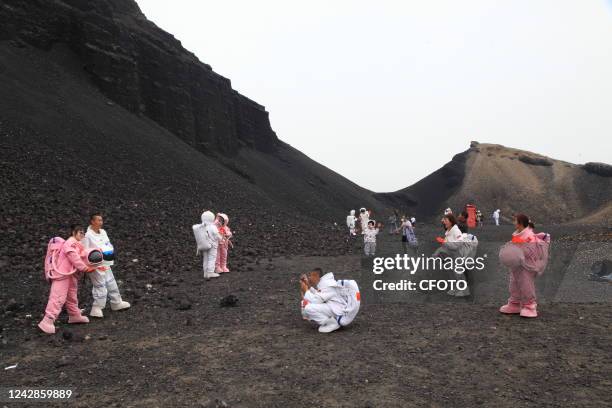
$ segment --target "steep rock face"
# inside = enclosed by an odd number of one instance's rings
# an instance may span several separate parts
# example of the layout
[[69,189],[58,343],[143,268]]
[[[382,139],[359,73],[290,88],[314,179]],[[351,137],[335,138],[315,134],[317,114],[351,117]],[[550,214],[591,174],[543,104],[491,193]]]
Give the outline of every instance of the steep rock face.
[[[51,118],[50,113],[78,103],[80,93],[91,93],[93,99],[102,100],[105,108],[87,111],[86,106],[74,106],[84,127],[100,115],[108,115],[112,110],[121,108],[139,119],[155,121],[163,129],[205,155],[189,155],[191,161],[213,161],[246,182],[248,187],[263,192],[275,203],[291,212],[306,215],[329,224],[343,219],[352,207],[382,208],[381,204],[373,198],[371,193],[321,165],[279,140],[271,129],[267,113],[263,107],[233,90],[229,80],[213,72],[209,66],[200,62],[171,35],[159,29],[145,18],[133,0],[103,0],[97,1],[55,0],[23,2],[9,0],[0,4],[0,77],[7,88],[3,95],[15,93],[13,104],[3,104],[6,109],[0,116],[22,127],[36,121],[35,128],[47,137],[48,143],[59,149],[67,140],[65,125],[76,121],[73,110]],[[88,148],[84,141],[94,136],[110,138],[99,129],[87,135],[82,135],[76,146],[80,149]],[[56,96],[56,89],[47,87],[60,79],[74,91]],[[119,145],[131,145],[130,132],[114,135]],[[103,149],[99,158],[112,161],[116,158]],[[225,176],[218,176],[211,183],[223,188]],[[41,98],[41,84],[45,84],[45,96],[54,94],[57,98]],[[157,160],[161,167],[166,166],[170,158]],[[199,179],[207,179],[208,173],[193,175]],[[37,116],[30,111],[32,104],[36,106]],[[21,105],[30,107],[22,109],[13,108]],[[149,143],[156,144],[152,134]]]
[[135,2],[131,0],[41,0],[37,1],[5,0],[0,7],[0,39],[21,42],[46,50],[58,43],[66,43],[79,58],[92,80],[108,98],[134,113],[147,116],[199,150],[208,154],[220,153],[228,155],[244,145],[263,152],[275,151],[279,142],[270,125],[268,114],[264,107],[233,90],[229,80],[215,73],[210,66],[201,62],[191,53],[184,49],[179,41],[146,19]]

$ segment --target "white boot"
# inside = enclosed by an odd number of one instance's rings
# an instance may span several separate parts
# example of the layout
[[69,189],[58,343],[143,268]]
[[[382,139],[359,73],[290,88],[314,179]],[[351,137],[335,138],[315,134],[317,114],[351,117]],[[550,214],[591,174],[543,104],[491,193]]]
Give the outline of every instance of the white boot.
[[332,317],[325,321],[324,321],[322,325],[320,325],[318,331],[321,333],[329,333],[334,331],[341,327],[340,326],[337,321],[335,317]]
[[125,301],[120,301],[122,302],[116,303],[111,302],[111,309],[114,311],[116,311],[129,308],[131,306],[130,303],[129,303]]
[[104,317],[103,314],[102,309],[98,306],[92,306],[90,313],[90,316],[99,318],[103,318]]
[[220,275],[220,274],[213,272],[206,274],[205,277],[206,279],[219,277]]

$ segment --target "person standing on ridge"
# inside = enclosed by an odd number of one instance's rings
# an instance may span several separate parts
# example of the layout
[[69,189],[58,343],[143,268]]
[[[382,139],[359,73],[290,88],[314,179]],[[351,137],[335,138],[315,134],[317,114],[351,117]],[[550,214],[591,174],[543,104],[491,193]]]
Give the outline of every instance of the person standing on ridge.
[[496,226],[499,226],[500,213],[500,209],[496,209],[493,213],[493,218]]

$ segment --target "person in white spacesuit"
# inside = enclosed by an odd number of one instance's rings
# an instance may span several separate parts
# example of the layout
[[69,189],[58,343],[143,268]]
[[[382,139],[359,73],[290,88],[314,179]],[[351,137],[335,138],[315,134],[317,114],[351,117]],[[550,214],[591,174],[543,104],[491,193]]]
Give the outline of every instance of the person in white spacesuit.
[[215,265],[217,257],[219,243],[222,238],[215,223],[215,215],[210,211],[204,211],[201,216],[202,223],[193,226],[194,233],[196,237],[196,241],[198,246],[197,253],[202,253],[203,257],[203,275],[205,279],[215,278],[221,276],[217,273],[215,273]]
[[493,218],[495,222],[496,226],[499,226],[500,210],[501,209],[496,209],[493,213]]
[[361,227],[361,232],[362,236],[364,234],[368,224],[369,218],[369,214],[366,208],[362,208],[361,207],[359,216]]
[[349,236],[355,236],[356,234],[355,229],[356,223],[355,210],[350,210],[350,214],[347,216],[346,223],[349,230]]
[[103,228],[103,216],[99,213],[95,213],[90,216],[90,224],[83,240],[83,244],[85,248],[98,248],[102,250],[104,262],[93,272],[89,274],[92,284],[92,288],[93,302],[89,316],[102,318],[107,299],[110,298],[110,302],[111,310],[116,311],[129,308],[131,304],[122,300],[111,266],[114,266],[114,248],[110,241],[106,232]]
[[349,325],[355,318],[359,310],[361,298],[357,283],[353,280],[335,280],[333,273],[322,274],[321,268],[314,268],[310,273],[300,276],[301,302],[301,312],[304,319],[315,323],[319,326],[318,331],[322,333],[328,333],[334,331],[343,326]]

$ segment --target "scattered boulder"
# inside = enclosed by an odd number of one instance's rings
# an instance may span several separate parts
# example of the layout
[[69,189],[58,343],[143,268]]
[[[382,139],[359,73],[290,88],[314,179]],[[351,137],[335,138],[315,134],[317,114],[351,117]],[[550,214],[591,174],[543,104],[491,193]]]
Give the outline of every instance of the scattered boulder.
[[63,330],[62,333],[62,337],[65,341],[76,342],[82,342],[86,339],[85,338],[82,334],[68,330]]
[[238,300],[237,296],[232,295],[228,295],[220,300],[220,306],[223,307],[233,307],[237,306]]
[[181,300],[177,302],[176,309],[179,310],[188,310],[192,308],[192,303],[185,299],[181,299]]

